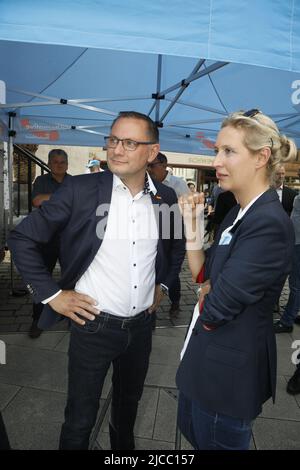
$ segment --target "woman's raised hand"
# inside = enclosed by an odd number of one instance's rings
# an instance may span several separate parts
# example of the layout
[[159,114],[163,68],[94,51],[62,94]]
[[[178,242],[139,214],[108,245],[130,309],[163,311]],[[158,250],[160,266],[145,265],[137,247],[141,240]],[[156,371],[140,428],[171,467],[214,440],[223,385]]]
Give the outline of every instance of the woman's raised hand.
[[178,199],[179,208],[182,215],[184,219],[189,219],[188,220],[197,218],[197,215],[201,214],[204,210],[205,197],[203,192],[200,193],[197,192],[193,193],[189,193],[181,195]]

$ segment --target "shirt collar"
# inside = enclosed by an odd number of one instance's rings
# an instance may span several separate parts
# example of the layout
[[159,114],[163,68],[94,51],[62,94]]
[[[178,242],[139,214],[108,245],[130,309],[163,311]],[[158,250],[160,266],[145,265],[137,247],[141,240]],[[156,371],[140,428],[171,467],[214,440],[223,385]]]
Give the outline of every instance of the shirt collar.
[[[157,191],[157,190],[148,172],[146,172],[145,175],[145,179],[144,188],[143,190],[144,194],[153,193],[151,194],[156,195]],[[118,188],[122,188],[127,187],[121,180],[117,175],[113,174],[113,190],[117,189]]]

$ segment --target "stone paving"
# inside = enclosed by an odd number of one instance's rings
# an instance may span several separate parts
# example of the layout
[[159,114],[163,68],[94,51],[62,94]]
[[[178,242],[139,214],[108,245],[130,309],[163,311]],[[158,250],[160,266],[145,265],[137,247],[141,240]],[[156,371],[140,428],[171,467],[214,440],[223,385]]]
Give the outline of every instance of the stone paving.
[[[0,339],[6,343],[6,364],[0,365],[0,406],[7,428],[12,447],[16,449],[56,449],[65,405],[67,381],[67,352],[69,336],[66,323],[59,326],[59,330],[45,331],[38,339],[32,340],[27,335],[31,321],[31,300],[29,296],[15,297],[11,295],[9,278],[10,270],[9,255],[0,266]],[[189,445],[176,431],[177,392],[174,380],[185,332],[195,302],[194,285],[185,262],[181,275],[182,287],[181,313],[177,320],[171,322],[168,315],[169,301],[165,298],[158,314],[157,327],[153,335],[153,349],[150,360],[150,365],[135,427],[137,449],[156,450],[190,449]],[[300,449],[300,395],[294,397],[287,394],[285,390],[287,381],[294,372],[294,366],[291,362],[291,345],[293,340],[300,339],[300,326],[295,326],[293,333],[277,335],[278,357],[278,373],[277,400],[275,406],[270,402],[265,403],[263,411],[254,424],[251,449]],[[103,390],[98,418],[91,440],[91,449],[109,449],[108,425],[109,407],[109,399],[111,390],[109,373]],[[286,302],[289,288],[285,287],[280,300],[281,309]],[[15,273],[14,287],[22,289],[22,283]],[[59,276],[59,270],[55,270],[55,276]]]

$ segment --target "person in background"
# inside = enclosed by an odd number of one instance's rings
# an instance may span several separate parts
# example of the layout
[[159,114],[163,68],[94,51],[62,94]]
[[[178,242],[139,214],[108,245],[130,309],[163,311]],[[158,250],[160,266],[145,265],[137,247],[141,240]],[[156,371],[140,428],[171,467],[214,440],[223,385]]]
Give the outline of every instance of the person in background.
[[[91,175],[82,174],[69,179],[39,211],[34,211],[11,232],[8,242],[15,264],[37,300],[45,304],[40,323],[42,327],[49,327],[65,317],[71,320],[68,377],[68,393],[65,418],[60,437],[60,449],[88,449],[89,438],[97,417],[101,393],[105,378],[111,365],[113,369],[111,412],[109,427],[111,446],[112,450],[131,450],[135,449],[134,426],[148,368],[152,342],[151,315],[178,274],[185,255],[185,243],[183,234],[176,236],[182,228],[182,219],[179,213],[176,194],[172,189],[151,179],[146,170],[148,164],[154,160],[159,150],[159,134],[156,124],[146,115],[133,111],[127,111],[119,114],[112,124],[106,143],[109,170]],[[42,245],[48,242],[56,232],[60,234],[62,278],[58,284],[46,269],[40,254]],[[165,218],[156,217],[160,209],[164,209]],[[168,229],[167,236],[163,223]]]
[[213,220],[214,232],[213,237],[214,239],[217,234],[218,230],[222,222],[227,214],[237,203],[237,202],[234,195],[231,191],[225,191],[221,193],[220,193],[217,199],[217,201],[214,212]]
[[223,221],[211,248],[204,254],[202,238],[197,235],[201,225],[200,218],[203,211],[204,195],[194,194],[179,200],[185,223],[188,259],[193,278],[201,284],[200,296],[184,346],[176,380],[179,391],[178,424],[183,434],[197,450],[245,450],[249,448],[253,423],[262,410],[262,404],[271,397],[275,398],[276,380],[276,343],[273,328],[273,306],[279,296],[287,276],[291,269],[294,240],[293,226],[279,201],[276,191],[270,188],[270,180],[275,164],[295,158],[297,151],[294,142],[281,134],[273,121],[258,110],[233,113],[224,120],[215,145],[216,156],[213,164],[222,188],[233,193],[239,204],[232,208]]
[[[182,195],[190,192],[187,184],[182,178],[172,175],[167,171],[168,161],[166,155],[160,152],[159,152],[154,160],[148,166],[148,170],[150,174],[155,180],[160,182],[165,185],[172,188],[175,192],[178,197]],[[179,272],[178,275],[174,282],[169,289],[169,297],[171,301],[171,305],[169,311],[170,318],[177,318],[179,314],[180,310],[181,285],[179,276]]]
[[196,187],[194,183],[190,181],[186,183],[188,184],[187,185],[190,191],[192,192],[196,192]]
[[101,162],[99,160],[95,159],[88,161],[87,168],[88,168],[90,173],[94,173],[104,171],[101,168]]
[[[68,165],[68,155],[63,149],[52,149],[48,155],[48,165],[50,169],[50,173],[38,176],[34,182],[32,192],[32,204],[34,208],[40,208],[44,202],[49,200],[54,192],[66,181],[72,177],[67,173]],[[41,250],[43,259],[50,273],[52,273],[59,256],[59,239],[55,234],[47,245],[43,246]],[[32,323],[29,332],[29,337],[33,339],[37,338],[42,334],[42,329],[38,327],[38,323],[43,307],[43,303],[34,303],[33,308]]]
[[293,207],[293,201],[297,194],[297,192],[284,184],[286,171],[284,165],[280,164],[276,166],[274,177],[274,181],[273,185],[278,195],[279,199],[282,204],[284,209],[290,217]]
[[274,323],[274,329],[275,333],[288,333],[292,332],[294,323],[296,324],[300,324],[300,316],[297,315],[300,309],[300,194],[294,198],[293,205],[293,209],[291,215],[291,220],[293,224],[295,233],[295,244],[293,254],[292,270],[289,276],[289,288],[290,290],[288,300],[280,320]]

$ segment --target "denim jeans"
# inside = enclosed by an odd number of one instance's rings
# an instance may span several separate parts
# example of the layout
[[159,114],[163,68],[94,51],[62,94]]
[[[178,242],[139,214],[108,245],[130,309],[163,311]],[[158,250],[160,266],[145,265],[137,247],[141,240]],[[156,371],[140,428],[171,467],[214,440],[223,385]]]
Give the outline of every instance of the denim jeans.
[[292,270],[289,276],[289,284],[290,292],[287,305],[285,307],[284,312],[280,320],[283,324],[288,326],[292,326],[300,308],[300,245],[295,245],[293,255]]
[[202,410],[198,403],[189,399],[180,392],[179,398],[178,413],[178,423],[180,430],[185,437],[192,445],[196,450],[248,450],[251,436],[252,420],[246,420],[235,418],[218,413]]
[[113,363],[113,371],[112,382],[113,388],[111,408],[110,433],[111,445],[113,450],[134,450],[134,439],[133,430],[139,401],[142,395],[144,382],[148,368],[152,341],[151,316],[145,311],[128,320],[101,312],[94,321],[87,321],[83,327],[72,321],[69,351],[68,386],[68,397],[65,412],[65,421],[62,427],[60,442],[60,449],[87,449],[91,432],[96,420],[102,388],[109,366]]

